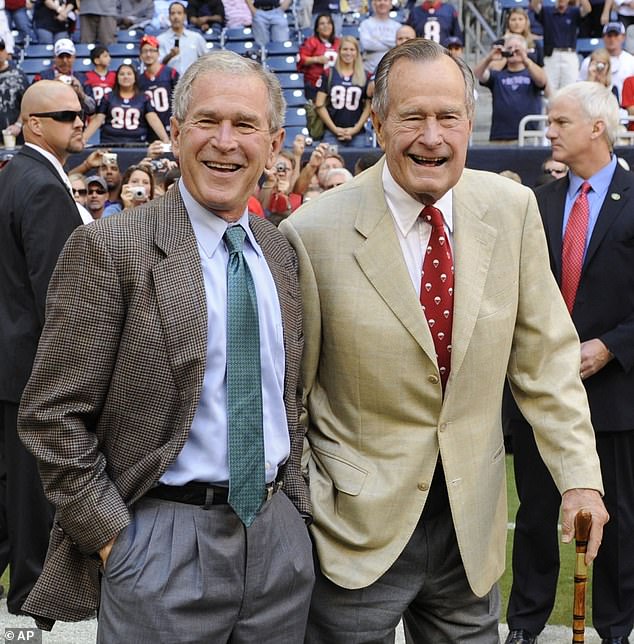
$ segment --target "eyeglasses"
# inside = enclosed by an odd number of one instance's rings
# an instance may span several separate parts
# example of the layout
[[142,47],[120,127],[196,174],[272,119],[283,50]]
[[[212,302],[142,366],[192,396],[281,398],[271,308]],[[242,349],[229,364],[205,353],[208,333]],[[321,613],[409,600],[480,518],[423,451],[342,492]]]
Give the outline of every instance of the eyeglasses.
[[57,122],[72,123],[78,118],[83,121],[84,119],[84,111],[62,110],[60,111],[44,112],[36,113],[32,113],[28,116],[33,117],[51,118]]
[[99,195],[103,195],[107,192],[106,191],[100,188],[98,189],[91,189],[89,188],[87,192],[88,195],[92,195],[95,194]]
[[73,194],[81,196],[85,196],[87,195],[87,191],[86,189],[82,189],[72,188]]

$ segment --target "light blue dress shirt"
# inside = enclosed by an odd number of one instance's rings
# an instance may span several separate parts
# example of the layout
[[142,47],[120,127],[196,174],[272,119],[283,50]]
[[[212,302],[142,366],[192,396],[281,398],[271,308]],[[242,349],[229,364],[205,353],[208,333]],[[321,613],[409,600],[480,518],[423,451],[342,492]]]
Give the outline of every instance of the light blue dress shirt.
[[[227,295],[226,272],[229,255],[222,237],[228,225],[225,221],[204,208],[191,196],[180,179],[178,186],[196,237],[202,266],[207,308],[207,359],[199,406],[196,411],[187,440],[182,450],[159,481],[168,485],[182,485],[194,481],[226,485],[229,479],[226,398],[226,299]],[[290,444],[283,396],[284,388],[285,360],[281,312],[275,284],[266,260],[249,227],[247,210],[238,222],[247,231],[243,253],[251,271],[257,295],[260,335],[263,417],[266,482],[275,481],[278,468],[289,456]]]
[[[588,180],[592,189],[587,194],[589,206],[589,216],[584,255],[584,259],[588,248],[590,240],[602,206],[606,197],[608,189],[613,177],[617,161],[616,156],[613,155],[611,161]],[[569,185],[566,197],[563,222],[562,235],[562,240],[564,235],[567,224],[573,205],[585,180],[569,171]]]

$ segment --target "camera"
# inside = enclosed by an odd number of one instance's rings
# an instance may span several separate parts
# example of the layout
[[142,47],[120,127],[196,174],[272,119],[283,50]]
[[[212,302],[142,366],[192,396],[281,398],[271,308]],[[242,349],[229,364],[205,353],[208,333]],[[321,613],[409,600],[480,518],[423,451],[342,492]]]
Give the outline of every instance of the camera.
[[305,145],[307,146],[311,146],[313,143],[313,139],[309,136],[305,136],[304,141]]
[[171,143],[163,143],[161,147],[162,152],[165,153],[171,153],[172,150]]
[[72,76],[63,74],[62,74],[57,77],[57,80],[68,85],[71,85],[73,80]]
[[145,186],[131,186],[131,192],[134,199],[137,200],[145,199],[147,194]]
[[596,70],[600,72],[604,71],[606,68],[606,64],[602,62],[597,62],[595,66]]
[[275,168],[276,172],[280,173],[284,173],[286,172],[288,168],[287,167],[283,162],[280,162],[276,164]]
[[338,145],[336,144],[329,144],[328,147],[328,154],[338,154]]
[[509,58],[513,56],[515,52],[516,51],[510,50],[503,50],[500,52],[503,58]]
[[104,152],[102,155],[102,164],[105,165],[117,165],[117,154],[115,153]]
[[175,38],[174,43],[174,48],[179,48],[179,44],[180,42],[179,38]]

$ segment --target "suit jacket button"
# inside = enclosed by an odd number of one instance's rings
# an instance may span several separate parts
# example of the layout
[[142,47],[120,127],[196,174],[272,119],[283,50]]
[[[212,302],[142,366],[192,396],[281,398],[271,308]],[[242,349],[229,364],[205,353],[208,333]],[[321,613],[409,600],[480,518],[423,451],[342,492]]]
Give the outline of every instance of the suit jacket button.
[[419,483],[418,484],[417,486],[420,491],[428,491],[429,489],[429,483],[428,483],[424,481]]
[[428,381],[433,384],[438,384],[439,382],[439,377],[433,374],[428,376]]

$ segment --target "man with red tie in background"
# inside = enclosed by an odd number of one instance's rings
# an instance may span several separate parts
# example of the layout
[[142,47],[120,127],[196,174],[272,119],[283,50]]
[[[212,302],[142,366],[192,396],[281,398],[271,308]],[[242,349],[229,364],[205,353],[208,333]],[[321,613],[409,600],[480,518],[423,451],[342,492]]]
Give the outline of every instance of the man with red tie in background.
[[[593,567],[593,624],[605,644],[626,644],[634,622],[634,552],[631,547],[631,536],[634,531],[634,353],[634,176],[620,167],[612,150],[619,126],[618,104],[610,90],[594,82],[581,82],[563,88],[550,102],[547,136],[551,140],[553,160],[569,165],[569,174],[536,190],[547,238],[552,268],[581,341],[580,372],[587,393],[605,488],[604,500],[611,518],[604,530],[602,545]],[[513,559],[513,585],[508,608],[509,644],[531,643],[542,630],[554,605],[559,565],[557,530],[560,496],[537,451],[532,432],[523,419],[511,419],[516,476],[520,505],[516,519]]]

